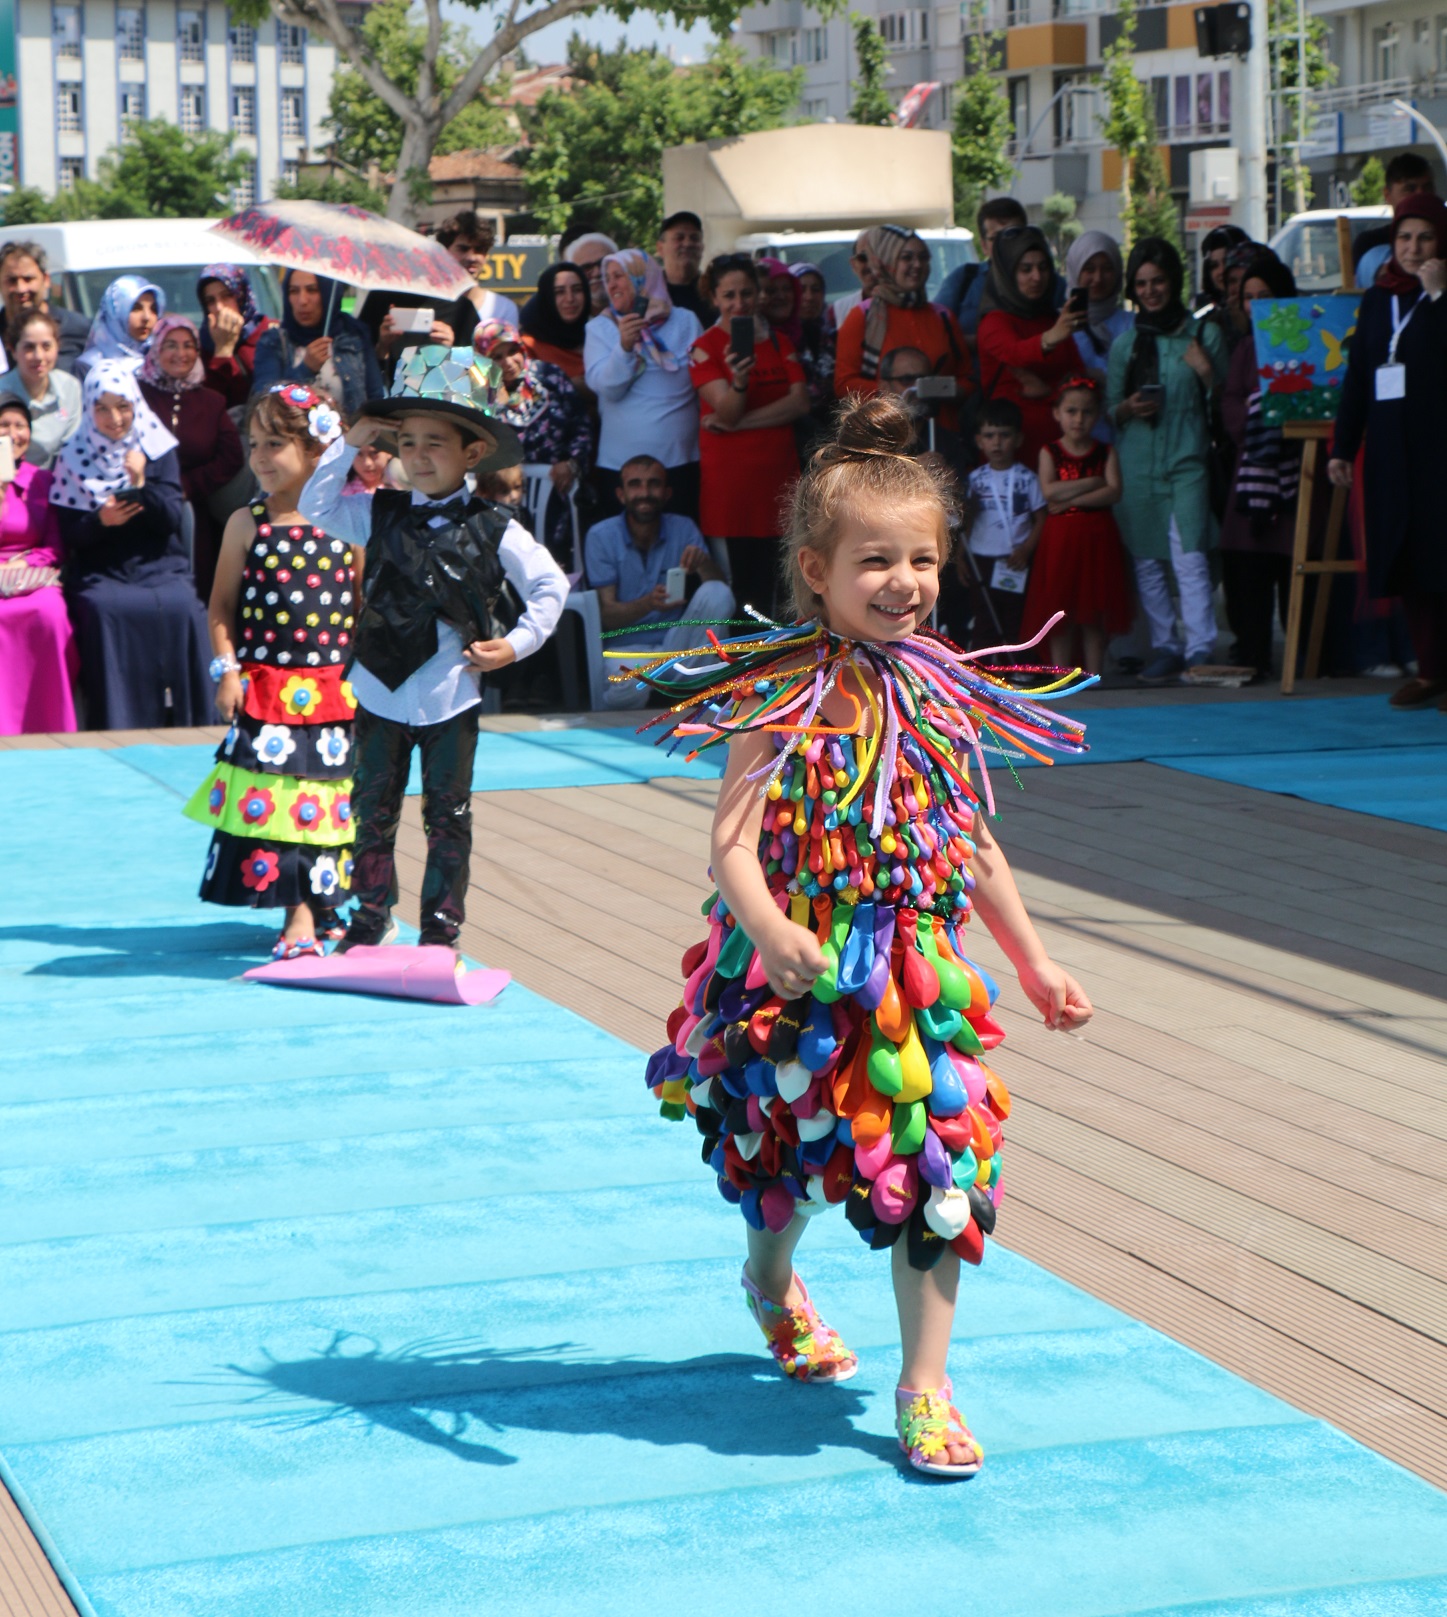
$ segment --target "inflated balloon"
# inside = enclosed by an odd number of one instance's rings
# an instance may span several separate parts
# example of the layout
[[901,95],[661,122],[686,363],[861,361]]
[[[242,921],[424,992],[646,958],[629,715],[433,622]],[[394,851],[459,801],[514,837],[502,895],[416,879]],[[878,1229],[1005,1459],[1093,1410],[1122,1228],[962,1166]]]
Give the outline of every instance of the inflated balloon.
[[[759,856],[769,891],[782,913],[817,939],[825,967],[803,999],[785,1002],[770,990],[755,946],[717,892],[702,906],[708,934],[682,956],[683,1002],[669,1019],[670,1042],[648,1062],[647,1081],[667,1116],[692,1112],[720,1191],[755,1229],[782,1231],[796,1214],[843,1202],[849,1221],[873,1250],[904,1240],[909,1263],[927,1270],[949,1249],[978,1263],[1000,1194],[1001,1122],[1010,1112],[1008,1089],[979,1059],[1004,1036],[990,1012],[998,990],[961,947],[972,904],[975,816],[992,805],[985,753],[1004,744],[1038,757],[1042,747],[1082,752],[1082,730],[928,631],[891,643],[853,644],[811,625],[758,628],[752,635],[658,656],[629,670],[661,695],[666,708],[644,726],[696,753],[740,735],[766,733],[775,749],[754,777],[762,798]],[[858,715],[843,729],[823,719],[824,699],[837,690]],[[1068,679],[1037,695],[1063,694]]]

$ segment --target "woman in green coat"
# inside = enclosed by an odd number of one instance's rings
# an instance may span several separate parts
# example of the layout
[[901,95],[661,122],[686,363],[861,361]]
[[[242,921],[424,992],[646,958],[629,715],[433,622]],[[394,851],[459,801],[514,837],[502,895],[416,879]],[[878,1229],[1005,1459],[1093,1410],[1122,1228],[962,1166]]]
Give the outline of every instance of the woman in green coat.
[[[1217,634],[1208,553],[1216,539],[1216,527],[1210,504],[1210,397],[1225,378],[1228,357],[1219,329],[1197,323],[1183,303],[1184,269],[1176,248],[1159,236],[1140,240],[1131,252],[1126,275],[1127,289],[1138,310],[1134,327],[1113,342],[1108,361],[1107,407],[1115,423],[1123,493],[1114,515],[1134,561],[1137,583],[1151,634],[1152,656],[1141,676],[1144,683],[1166,683],[1187,667],[1211,661]],[[1183,635],[1178,635],[1167,567],[1175,574]]]

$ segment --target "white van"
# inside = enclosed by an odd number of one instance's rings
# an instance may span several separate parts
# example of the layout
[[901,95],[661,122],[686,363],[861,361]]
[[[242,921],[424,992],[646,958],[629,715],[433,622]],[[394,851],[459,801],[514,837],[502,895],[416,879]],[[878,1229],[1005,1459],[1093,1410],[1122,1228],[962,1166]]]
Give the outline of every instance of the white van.
[[1341,285],[1342,279],[1337,226],[1338,218],[1344,216],[1350,220],[1353,239],[1381,225],[1392,217],[1392,209],[1384,204],[1307,211],[1291,216],[1270,240],[1270,247],[1292,272],[1300,293],[1305,295],[1333,290]]
[[280,313],[279,290],[274,271],[253,253],[230,244],[207,229],[213,220],[203,219],[125,219],[0,227],[0,245],[11,240],[31,240],[44,249],[56,299],[70,309],[93,318],[106,287],[122,273],[135,273],[162,288],[168,310],[201,320],[196,282],[202,267],[211,262],[236,263],[247,270],[261,312],[276,319]]
[[[858,231],[831,230],[815,232],[791,231],[749,234],[738,238],[733,249],[757,257],[775,257],[786,263],[809,262],[815,264],[824,276],[827,299],[832,303],[860,289],[850,261]],[[978,261],[971,230],[960,228],[921,228],[916,233],[929,245],[931,260],[927,290],[929,298],[935,298],[946,276],[960,265]]]

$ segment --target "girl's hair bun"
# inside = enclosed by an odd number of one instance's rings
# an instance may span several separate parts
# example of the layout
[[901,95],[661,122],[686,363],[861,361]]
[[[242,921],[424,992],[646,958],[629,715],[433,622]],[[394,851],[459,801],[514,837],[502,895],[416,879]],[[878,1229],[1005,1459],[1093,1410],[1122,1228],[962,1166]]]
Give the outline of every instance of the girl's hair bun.
[[838,459],[872,455],[906,455],[913,446],[915,426],[912,416],[900,399],[887,395],[864,396],[852,395],[844,400],[836,414],[834,445]]

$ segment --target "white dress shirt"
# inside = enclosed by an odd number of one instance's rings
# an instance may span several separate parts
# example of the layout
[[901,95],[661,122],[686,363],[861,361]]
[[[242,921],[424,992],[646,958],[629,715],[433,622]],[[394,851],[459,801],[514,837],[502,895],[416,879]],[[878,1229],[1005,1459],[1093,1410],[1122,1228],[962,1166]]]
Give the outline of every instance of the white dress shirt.
[[[371,714],[399,723],[420,726],[441,723],[481,701],[478,670],[465,663],[461,633],[445,620],[437,620],[438,651],[393,691],[359,662],[354,662],[349,677],[359,705]],[[568,591],[567,580],[550,553],[516,521],[510,521],[499,543],[499,564],[525,606],[519,622],[506,636],[519,661],[539,648],[557,627]],[[325,532],[364,551],[371,534],[371,493],[342,493],[357,451],[340,438],[327,449],[304,489],[298,506],[305,519]],[[471,490],[469,486],[434,499],[413,488],[411,496],[414,506],[444,504]],[[434,526],[450,520],[439,515]]]

